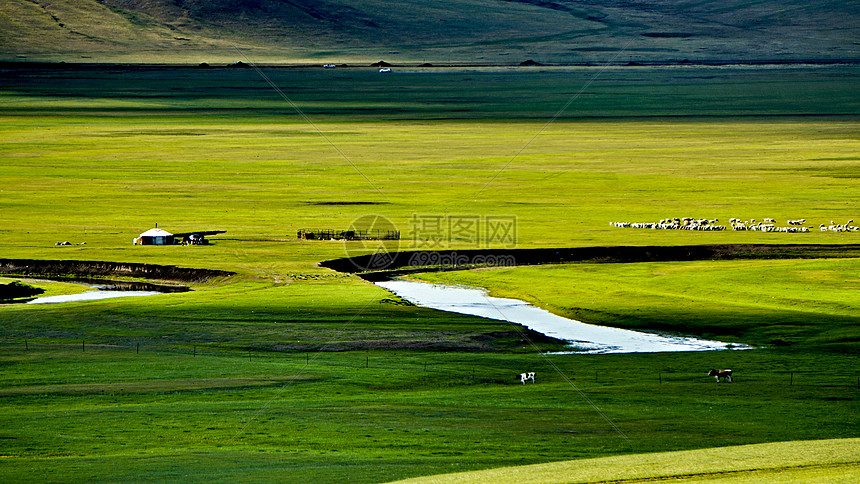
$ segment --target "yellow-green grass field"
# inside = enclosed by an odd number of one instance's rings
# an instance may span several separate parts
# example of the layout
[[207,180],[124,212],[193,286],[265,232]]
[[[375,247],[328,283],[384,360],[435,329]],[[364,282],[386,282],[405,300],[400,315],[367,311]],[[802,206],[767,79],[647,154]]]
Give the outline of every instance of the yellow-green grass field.
[[860,441],[856,439],[833,440],[777,443],[691,451],[571,461],[467,473],[434,476],[403,481],[411,483],[459,483],[482,482],[507,483],[561,483],[669,481],[680,482],[852,482],[860,478]]
[[[763,347],[753,351],[624,355],[538,355],[511,324],[416,308],[354,275],[334,273],[316,263],[368,250],[358,242],[296,240],[301,228],[345,228],[358,217],[375,213],[390,219],[404,234],[399,247],[469,249],[498,244],[459,240],[415,242],[415,216],[515,216],[517,248],[728,243],[857,244],[860,233],[820,232],[817,225],[860,218],[857,69],[845,66],[808,68],[472,69],[395,72],[388,78],[370,70],[263,70],[284,98],[253,69],[139,68],[108,66],[92,69],[0,71],[0,257],[141,262],[227,270],[237,275],[192,285],[192,292],[61,305],[0,307],[0,450],[5,478],[63,481],[251,480],[369,482],[555,461],[774,442],[857,437],[857,259],[705,261],[691,263],[581,264],[421,275],[431,280],[480,285],[587,322],[705,336]],[[813,230],[804,234],[665,231],[611,228],[609,221],[649,222],[683,216],[720,219],[805,218]],[[133,247],[132,239],[155,224],[169,231],[226,230],[207,246]],[[736,369],[736,383],[718,386],[705,373],[716,366]],[[542,350],[563,351],[558,341],[526,333]],[[529,369],[539,372],[539,383],[523,387],[514,376]]]
[[[773,243],[851,243],[857,234],[818,233],[805,234],[685,233],[609,228],[610,221],[647,221],[686,216],[721,219],[805,218],[812,227],[857,218],[857,113],[860,108],[854,67],[815,69],[653,69],[512,71],[494,69],[396,73],[392,78],[357,69],[333,74],[320,70],[186,69],[112,69],[10,72],[3,77],[2,132],[2,249],[7,257],[44,257],[166,262],[218,267],[296,261],[307,271],[319,260],[343,254],[342,243],[295,242],[296,229],[308,227],[344,227],[361,214],[379,213],[400,227],[408,248],[412,215],[516,215],[518,247],[768,242]],[[225,229],[224,240],[203,251],[131,247],[131,239],[156,223],[168,230]],[[303,118],[259,76],[266,75],[310,120]],[[63,240],[87,246],[54,248],[53,243]],[[568,100],[574,101],[550,124]]]

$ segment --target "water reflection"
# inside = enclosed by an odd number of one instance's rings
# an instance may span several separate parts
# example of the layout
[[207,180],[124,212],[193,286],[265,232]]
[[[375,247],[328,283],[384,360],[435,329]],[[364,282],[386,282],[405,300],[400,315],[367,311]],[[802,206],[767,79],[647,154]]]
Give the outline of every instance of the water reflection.
[[191,290],[185,286],[157,284],[142,282],[86,279],[68,278],[54,278],[49,280],[55,282],[62,282],[79,284],[94,289],[80,293],[67,295],[39,297],[15,302],[30,304],[50,304],[107,299],[111,298],[151,296],[166,293],[186,292]]
[[150,296],[161,294],[160,292],[152,291],[127,291],[123,290],[119,291],[109,290],[97,290],[95,291],[87,291],[82,293],[67,295],[49,296],[36,298],[27,302],[27,304],[51,304],[95,300],[124,297]]

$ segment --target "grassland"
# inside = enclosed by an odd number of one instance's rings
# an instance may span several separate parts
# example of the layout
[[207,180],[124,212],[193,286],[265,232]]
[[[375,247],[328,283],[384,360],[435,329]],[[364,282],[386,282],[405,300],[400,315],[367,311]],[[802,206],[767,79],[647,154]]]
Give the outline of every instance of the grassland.
[[[516,215],[518,247],[726,243],[857,243],[857,234],[688,233],[615,229],[608,221],[650,221],[671,216],[806,219],[812,224],[858,219],[858,70],[850,67],[763,69],[721,68],[529,69],[397,70],[388,76],[360,69],[263,71],[314,123],[308,123],[252,69],[109,68],[91,70],[11,70],[0,75],[0,257],[163,263],[235,271],[237,276],[194,286],[190,293],[44,307],[0,307],[0,427],[5,478],[68,481],[256,480],[374,482],[433,474],[596,457],[795,440],[857,438],[856,260],[747,261],[526,268],[438,276],[524,297],[579,319],[629,327],[691,332],[768,345],[766,350],[723,353],[580,356],[537,356],[509,324],[415,308],[352,275],[336,274],[315,265],[358,248],[341,242],[295,240],[297,228],[344,227],[363,214],[378,213],[392,220],[404,233],[403,247],[425,247],[409,237],[412,215]],[[131,239],[156,223],[169,231],[220,229],[228,231],[203,247],[134,247]],[[703,372],[727,365],[739,372],[736,385],[716,385]],[[512,376],[529,368],[538,372],[539,384],[522,387]],[[551,125],[546,123],[570,98],[575,100]],[[445,248],[469,249],[475,244],[453,240]],[[551,341],[539,340],[542,349],[562,349]],[[61,239],[86,245],[54,246]]]
[[631,482],[669,479],[690,482],[718,481],[723,482],[849,482],[857,479],[860,444],[857,439],[847,440],[763,444],[721,449],[717,453],[711,449],[639,456],[570,461],[566,462],[415,479],[403,482],[418,483],[424,482],[441,483],[447,482],[542,483]]
[[[519,246],[645,243],[662,244],[725,242],[851,242],[851,234],[816,233],[793,238],[781,234],[625,232],[607,227],[609,221],[655,220],[669,216],[807,218],[811,224],[856,218],[857,194],[856,114],[860,109],[855,68],[812,69],[619,69],[598,74],[597,69],[412,71],[381,78],[374,70],[270,70],[265,74],[317,125],[311,126],[252,69],[122,69],[7,72],[3,78],[3,240],[6,256],[73,254],[99,259],[176,262],[206,266],[240,262],[242,251],[265,252],[282,248],[298,228],[328,224],[341,227],[371,210],[387,216],[406,233],[413,213],[505,214],[519,217]],[[127,242],[156,222],[173,231],[202,227],[228,230],[226,241],[203,252],[132,248]],[[290,242],[290,249],[277,260],[318,260],[342,252],[342,245]],[[545,122],[575,95],[575,102],[549,127]],[[58,249],[49,246],[60,239],[89,244]]]
[[[726,360],[726,355],[698,354],[613,355],[602,358],[449,352],[348,352],[259,354],[230,353],[198,345],[197,353],[114,347],[32,346],[3,346],[2,413],[5,475],[46,481],[139,480],[301,480],[377,482],[405,477],[611,455],[667,451],[775,441],[851,437],[856,435],[856,357],[740,352],[730,357],[739,376],[733,385],[717,385],[700,370]],[[538,371],[539,384],[522,386],[512,376],[523,366]],[[816,366],[820,371],[795,374],[792,381],[788,369]],[[663,374],[643,377],[641,368],[658,368]],[[551,365],[573,380],[572,387]]]
[[647,3],[510,0],[447,0],[431,3],[420,0],[336,0],[254,1],[220,0],[178,2],[170,0],[60,0],[50,1],[6,0],[0,7],[0,59],[94,62],[165,63],[169,64],[230,63],[240,60],[239,48],[259,62],[317,64],[332,62],[365,65],[383,59],[397,63],[453,63],[515,65],[529,58],[543,63],[604,62],[616,55],[619,62],[637,61],[678,62],[686,59],[694,61],[856,61],[859,57],[855,6],[841,2],[811,3],[804,0],[763,0],[752,5],[742,1],[698,2],[661,0]]

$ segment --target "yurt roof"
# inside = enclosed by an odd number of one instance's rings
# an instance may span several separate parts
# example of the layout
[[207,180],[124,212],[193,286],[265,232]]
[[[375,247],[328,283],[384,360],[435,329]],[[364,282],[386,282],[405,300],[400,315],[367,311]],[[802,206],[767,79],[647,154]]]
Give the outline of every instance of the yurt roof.
[[159,228],[154,228],[149,230],[139,235],[142,237],[170,237],[174,235]]

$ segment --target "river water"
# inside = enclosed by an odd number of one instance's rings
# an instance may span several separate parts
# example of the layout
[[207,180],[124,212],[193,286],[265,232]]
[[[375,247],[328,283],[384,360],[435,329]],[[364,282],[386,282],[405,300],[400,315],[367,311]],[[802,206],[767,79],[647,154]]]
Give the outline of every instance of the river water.
[[166,286],[147,283],[108,281],[99,282],[91,281],[86,282],[69,280],[62,280],[62,282],[72,282],[86,286],[94,290],[75,294],[54,296],[38,297],[26,302],[29,304],[51,304],[71,302],[99,300],[113,298],[151,296],[171,292],[185,292],[189,288],[182,286]]
[[723,350],[730,349],[751,349],[750,346],[733,344],[690,337],[670,336],[588,324],[562,317],[517,299],[500,298],[489,296],[487,290],[468,287],[434,284],[410,280],[397,279],[375,283],[379,286],[418,306],[451,312],[477,316],[520,324],[540,333],[570,342],[571,353],[622,353]]
[[124,297],[149,296],[161,294],[161,292],[151,291],[124,291],[102,290],[95,290],[76,294],[40,297],[27,302],[27,304],[49,304],[95,300]]

